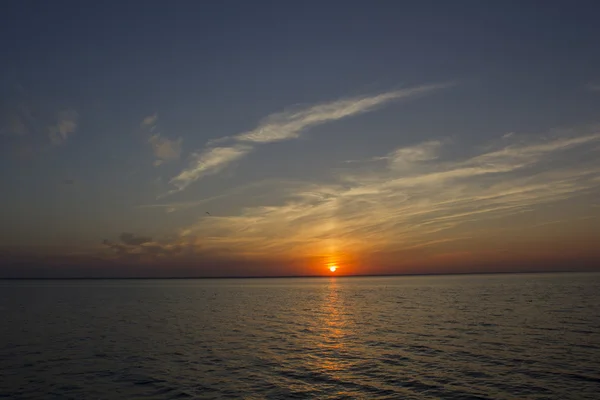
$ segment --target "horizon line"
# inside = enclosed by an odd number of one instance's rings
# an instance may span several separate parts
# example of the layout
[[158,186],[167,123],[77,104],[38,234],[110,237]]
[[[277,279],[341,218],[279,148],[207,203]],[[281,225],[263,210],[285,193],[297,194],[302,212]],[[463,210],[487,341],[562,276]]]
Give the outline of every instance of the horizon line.
[[566,270],[557,270],[555,271],[505,271],[483,272],[458,272],[436,273],[424,273],[386,274],[362,274],[340,275],[331,274],[329,275],[272,275],[260,276],[255,275],[247,276],[168,276],[164,277],[152,276],[143,276],[137,277],[133,276],[115,277],[117,276],[101,277],[96,277],[92,276],[86,277],[0,277],[0,281],[17,280],[203,280],[242,279],[254,279],[319,278],[348,278],[381,277],[408,277],[439,276],[452,276],[457,275],[461,276],[468,275],[509,275],[513,274],[517,275],[526,274],[555,274],[578,273],[600,273],[600,270],[576,270],[572,271]]

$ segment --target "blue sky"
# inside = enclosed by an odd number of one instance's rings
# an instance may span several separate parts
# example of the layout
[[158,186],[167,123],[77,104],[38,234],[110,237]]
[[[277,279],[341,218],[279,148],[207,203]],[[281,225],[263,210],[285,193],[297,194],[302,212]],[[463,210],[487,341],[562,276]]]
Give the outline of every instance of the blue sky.
[[0,274],[29,274],[27,268],[50,275],[69,264],[69,274],[84,274],[82,265],[95,265],[94,273],[176,274],[207,275],[315,274],[333,262],[348,273],[433,272],[472,270],[486,260],[481,270],[518,269],[560,258],[553,268],[593,264],[598,233],[600,54],[597,48],[599,6],[593,1],[495,2],[458,1],[382,2],[349,1],[311,2],[104,2],[100,3],[11,1],[3,11],[0,40],[3,49],[0,122],[0,181],[4,200],[0,216]]

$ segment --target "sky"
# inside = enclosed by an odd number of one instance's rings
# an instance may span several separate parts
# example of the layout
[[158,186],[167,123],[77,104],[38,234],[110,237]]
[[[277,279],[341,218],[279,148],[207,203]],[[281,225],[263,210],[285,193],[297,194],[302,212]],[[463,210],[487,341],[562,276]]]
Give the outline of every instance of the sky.
[[582,270],[600,269],[600,26],[597,22],[600,5],[594,1],[333,1],[101,2],[6,0],[0,20],[0,92],[0,277],[113,277],[326,275],[333,264],[340,275]]

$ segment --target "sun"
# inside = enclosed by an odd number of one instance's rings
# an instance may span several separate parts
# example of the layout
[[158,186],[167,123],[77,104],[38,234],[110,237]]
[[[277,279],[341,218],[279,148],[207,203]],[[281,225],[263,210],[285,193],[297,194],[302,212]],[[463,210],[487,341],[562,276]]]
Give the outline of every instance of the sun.
[[335,272],[336,271],[338,267],[334,265],[330,265],[332,266],[329,266],[329,270],[332,272]]

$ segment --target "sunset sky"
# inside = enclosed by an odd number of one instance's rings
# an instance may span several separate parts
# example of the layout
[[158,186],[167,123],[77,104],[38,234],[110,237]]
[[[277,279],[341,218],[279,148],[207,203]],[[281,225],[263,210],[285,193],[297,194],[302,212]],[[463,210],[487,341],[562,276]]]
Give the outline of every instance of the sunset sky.
[[337,274],[369,274],[600,269],[600,3],[593,1],[439,1],[216,1],[142,2],[6,1],[0,19],[1,67],[0,140],[0,277],[67,276],[207,276],[328,275],[330,265],[338,265]]

